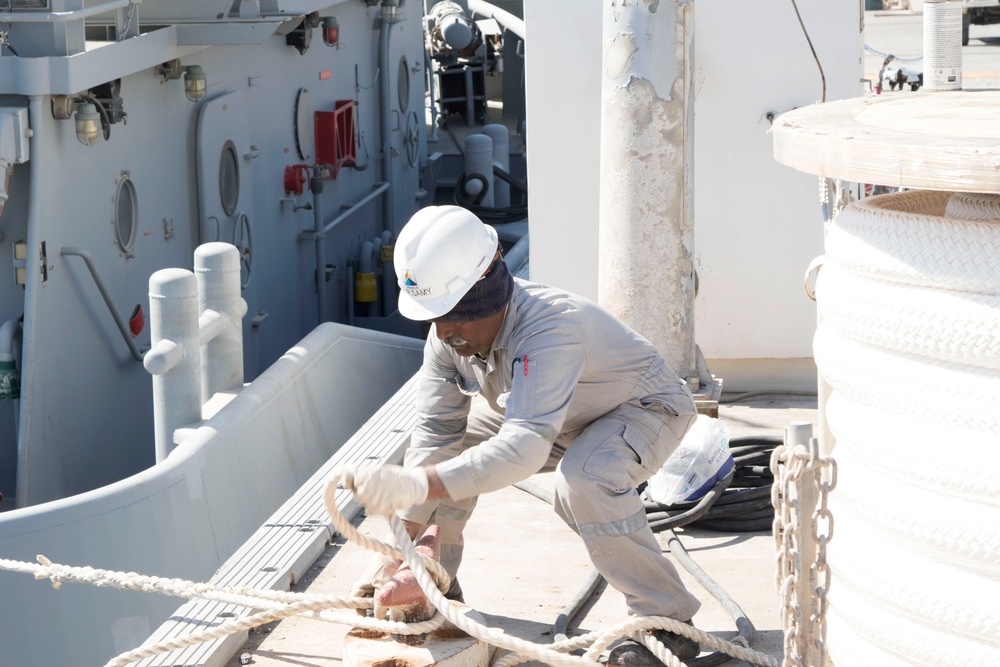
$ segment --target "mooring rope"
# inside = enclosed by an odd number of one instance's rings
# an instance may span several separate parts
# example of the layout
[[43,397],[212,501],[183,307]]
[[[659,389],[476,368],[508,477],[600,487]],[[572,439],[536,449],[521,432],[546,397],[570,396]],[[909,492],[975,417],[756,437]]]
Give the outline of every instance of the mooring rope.
[[[712,649],[763,667],[779,667],[778,661],[770,656],[721,639],[674,619],[663,617],[636,618],[601,631],[546,645],[526,641],[476,622],[444,597],[450,579],[440,564],[419,554],[399,518],[389,517],[389,524],[400,547],[390,545],[360,533],[335,505],[335,494],[344,477],[338,468],[330,475],[324,494],[324,501],[334,526],[346,539],[377,553],[406,560],[428,599],[437,611],[432,619],[417,623],[396,622],[331,611],[338,609],[363,610],[373,608],[373,598],[321,595],[232,587],[222,587],[180,579],[57,564],[40,555],[36,564],[0,558],[0,569],[33,575],[38,580],[48,579],[57,590],[64,582],[156,593],[184,598],[210,600],[260,610],[254,614],[182,636],[165,640],[121,654],[107,663],[105,667],[123,667],[139,660],[232,634],[288,617],[301,615],[369,630],[408,635],[429,633],[448,622],[475,638],[509,652],[494,662],[494,667],[512,667],[532,659],[556,667],[577,667],[596,664],[601,653],[620,637],[629,636],[644,644],[668,667],[685,666],[646,630],[663,629],[689,637]],[[569,654],[580,649],[586,649],[583,657]]]

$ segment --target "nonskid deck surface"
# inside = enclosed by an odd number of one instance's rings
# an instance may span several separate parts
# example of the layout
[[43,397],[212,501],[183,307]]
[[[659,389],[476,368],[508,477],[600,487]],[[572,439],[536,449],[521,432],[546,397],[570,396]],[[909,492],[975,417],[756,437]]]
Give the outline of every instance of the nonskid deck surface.
[[[523,490],[510,488],[482,496],[467,530],[465,556],[459,576],[467,604],[482,613],[487,625],[529,641],[551,643],[553,623],[589,576],[592,568],[581,540],[557,517],[548,504]],[[776,567],[774,541],[769,532],[721,533],[690,527],[676,531],[688,551],[698,564],[734,598],[758,630],[751,648],[782,659],[781,602],[774,583]],[[258,629],[225,667],[239,667],[240,657],[247,654],[257,667],[322,667],[341,665],[342,644],[349,627],[310,619],[292,618]],[[786,424],[799,419],[816,423],[815,398],[763,397],[720,407],[720,415],[731,428],[733,437],[781,435]],[[373,554],[338,537],[294,589],[312,594],[348,595],[353,583],[374,558]],[[604,585],[570,626],[572,636],[609,627],[627,619],[623,596]],[[698,628],[728,639],[737,633],[727,613],[683,568],[678,567],[688,587],[704,602],[694,621]],[[387,540],[390,530],[384,518],[359,516],[354,522],[362,533]],[[530,482],[551,489],[551,474],[535,475]],[[735,660],[727,664],[739,667],[749,664]],[[667,533],[663,533],[660,542],[665,545]]]

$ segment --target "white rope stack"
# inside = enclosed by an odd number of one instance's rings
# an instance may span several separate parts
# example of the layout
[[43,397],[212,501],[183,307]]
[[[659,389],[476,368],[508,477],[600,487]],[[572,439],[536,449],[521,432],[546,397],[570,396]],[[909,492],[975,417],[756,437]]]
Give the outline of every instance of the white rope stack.
[[817,368],[832,390],[825,413],[834,438],[840,481],[829,502],[837,523],[837,538],[828,551],[832,574],[827,642],[833,663],[856,667],[925,664],[940,667],[998,663],[1000,618],[995,605],[1000,593],[1000,489],[995,472],[1000,455],[1000,243],[1000,195],[909,191],[871,198],[849,205],[828,228],[825,262],[815,285],[821,322],[813,344]]
[[[57,564],[40,555],[38,564],[0,559],[0,569],[30,574],[37,579],[49,579],[57,589],[65,582],[157,593],[192,599],[210,600],[261,610],[257,613],[121,654],[107,663],[105,667],[123,667],[139,660],[225,636],[290,616],[302,615],[359,628],[395,634],[422,634],[431,632],[448,622],[481,641],[508,651],[495,663],[495,667],[510,667],[531,660],[559,667],[576,667],[596,664],[602,652],[620,637],[631,636],[645,644],[669,667],[684,667],[682,663],[645,630],[665,629],[699,641],[704,646],[763,667],[779,667],[779,662],[772,657],[721,639],[673,619],[662,617],[636,618],[607,629],[549,645],[535,644],[479,624],[454,607],[441,592],[450,579],[440,564],[419,554],[400,520],[390,517],[390,525],[400,548],[373,539],[360,533],[336,507],[335,496],[342,475],[336,469],[327,483],[324,500],[334,526],[345,538],[380,554],[408,562],[423,591],[438,612],[430,621],[409,624],[359,616],[354,613],[338,613],[332,610],[361,610],[373,608],[372,598],[309,595],[282,591],[252,590],[242,587],[221,588],[205,583]],[[578,649],[588,649],[582,657],[568,654]]]

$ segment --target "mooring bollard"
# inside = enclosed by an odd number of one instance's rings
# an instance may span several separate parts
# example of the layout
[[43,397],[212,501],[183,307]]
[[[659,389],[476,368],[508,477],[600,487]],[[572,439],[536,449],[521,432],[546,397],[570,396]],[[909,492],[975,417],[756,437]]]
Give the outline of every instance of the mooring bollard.
[[158,271],[151,276],[149,283],[151,348],[142,361],[153,378],[154,431],[157,463],[162,462],[175,447],[174,433],[177,428],[199,422],[202,417],[202,407],[216,392],[239,390],[243,384],[242,318],[247,313],[247,304],[241,297],[239,251],[231,244],[214,242],[197,247],[194,256],[195,272],[175,268]]
[[151,276],[149,282],[151,349],[142,360],[147,371],[152,374],[156,463],[163,461],[174,447],[173,432],[179,426],[200,421],[202,402],[201,395],[197,281],[193,273],[184,269],[173,268],[157,271]]
[[204,346],[201,369],[202,402],[207,402],[216,392],[237,390],[242,387],[244,378],[242,328],[242,319],[247,311],[247,303],[241,298],[239,249],[229,243],[213,242],[200,245],[194,253],[194,269],[198,287],[198,294],[200,342]]

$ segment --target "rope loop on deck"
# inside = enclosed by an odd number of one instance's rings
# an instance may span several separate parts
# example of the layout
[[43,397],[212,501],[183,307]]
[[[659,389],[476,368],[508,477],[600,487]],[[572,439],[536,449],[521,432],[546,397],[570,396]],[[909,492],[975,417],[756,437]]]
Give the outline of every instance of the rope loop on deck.
[[[646,630],[663,629],[689,637],[712,649],[762,667],[780,667],[773,657],[721,639],[674,619],[663,617],[634,618],[605,630],[546,645],[529,642],[477,623],[446,599],[440,585],[450,579],[440,564],[419,554],[400,520],[394,516],[388,520],[399,547],[362,535],[336,507],[335,496],[342,479],[340,469],[335,469],[329,478],[324,493],[324,501],[334,526],[346,539],[377,553],[407,561],[425,595],[437,611],[430,620],[416,623],[393,622],[335,610],[364,610],[373,608],[373,598],[342,596],[326,596],[239,587],[224,587],[178,579],[58,564],[40,555],[37,564],[0,559],[0,569],[34,575],[35,579],[51,581],[57,589],[65,582],[157,593],[184,598],[209,600],[260,610],[252,615],[227,621],[214,626],[138,648],[113,658],[105,667],[124,667],[136,661],[226,636],[288,617],[302,615],[363,629],[405,635],[430,633],[448,622],[477,639],[507,651],[494,663],[494,667],[508,667],[533,660],[557,667],[575,667],[597,664],[601,653],[619,638],[629,636],[645,644],[666,666],[679,667],[685,666]],[[569,654],[580,649],[586,649],[583,657]]]

